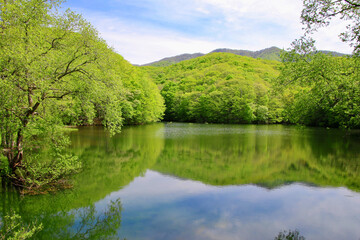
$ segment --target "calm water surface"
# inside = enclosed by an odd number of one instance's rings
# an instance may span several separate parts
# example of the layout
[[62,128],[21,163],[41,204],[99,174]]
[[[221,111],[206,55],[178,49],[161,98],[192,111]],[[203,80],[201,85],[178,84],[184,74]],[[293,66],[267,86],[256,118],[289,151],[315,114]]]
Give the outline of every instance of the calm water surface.
[[11,210],[19,213],[25,221],[36,221],[44,223],[44,230],[37,235],[36,239],[124,239],[274,239],[280,231],[297,229],[307,239],[360,239],[360,133],[312,128],[301,128],[277,125],[267,126],[245,125],[212,125],[169,123],[160,123],[146,126],[126,127],[122,133],[111,138],[100,128],[81,128],[70,135],[72,142],[71,151],[85,163],[83,172],[73,176],[74,189],[52,195],[29,197],[19,197],[15,192],[2,190],[1,195],[0,217],[8,214]]

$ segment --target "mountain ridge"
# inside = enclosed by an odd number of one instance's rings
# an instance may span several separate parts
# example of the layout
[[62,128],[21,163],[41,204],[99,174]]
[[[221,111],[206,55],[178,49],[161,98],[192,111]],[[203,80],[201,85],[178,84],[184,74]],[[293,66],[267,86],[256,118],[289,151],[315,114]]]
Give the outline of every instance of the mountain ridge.
[[[252,57],[253,58],[257,58],[269,60],[281,61],[280,54],[282,50],[275,46],[270,47],[256,51],[246,50],[241,50],[225,48],[219,48],[212,51],[206,54],[200,52],[191,54],[187,53],[161,59],[160,60],[141,65],[139,66],[145,66],[164,67],[181,62],[182,61],[193,59],[199,57],[212,53],[218,52],[231,53],[236,55]],[[327,54],[331,54],[335,56],[344,56],[348,54],[339,53],[339,52],[323,50],[318,51]]]

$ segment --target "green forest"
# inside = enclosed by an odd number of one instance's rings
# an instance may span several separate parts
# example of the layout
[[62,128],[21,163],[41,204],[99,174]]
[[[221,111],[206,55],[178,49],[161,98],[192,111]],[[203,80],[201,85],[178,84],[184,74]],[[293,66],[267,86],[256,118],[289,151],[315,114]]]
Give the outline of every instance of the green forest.
[[293,51],[282,53],[283,62],[273,61],[240,56],[229,53],[213,53],[166,67],[144,67],[158,86],[165,101],[166,108],[164,120],[171,121],[210,123],[273,123],[296,124],[310,126],[352,128],[359,128],[360,124],[359,108],[360,104],[359,71],[359,58],[352,56],[338,57],[327,54],[321,52],[303,55]]
[[196,122],[221,123],[274,123],[282,121],[281,111],[282,105],[280,97],[273,94],[271,90],[272,86],[279,75],[281,63],[275,61],[259,60],[248,57],[239,56],[229,53],[212,53],[205,56],[183,62],[163,68],[157,67],[145,67],[148,71],[161,90],[161,94],[164,98],[166,107],[164,120],[169,121]]
[[[60,1],[23,0],[11,1],[0,0],[0,6],[0,124],[1,140],[0,173],[4,182],[8,181],[30,192],[47,187],[49,191],[57,189],[65,176],[78,171],[82,166],[76,155],[67,153],[66,148],[70,142],[66,132],[73,130],[72,126],[103,125],[111,135],[121,132],[122,126],[164,121],[208,123],[271,124],[275,123],[350,129],[360,127],[360,92],[358,31],[355,21],[342,36],[343,40],[351,43],[355,54],[347,56],[336,56],[316,51],[313,41],[306,36],[294,41],[291,49],[282,52],[282,62],[253,58],[222,52],[215,52],[164,67],[133,66],[106,44],[93,26],[80,15],[70,10],[62,10]],[[327,10],[338,16],[355,17],[358,6],[354,5],[341,12],[332,2],[327,8],[305,1],[302,19],[309,33],[325,25],[329,18]]]

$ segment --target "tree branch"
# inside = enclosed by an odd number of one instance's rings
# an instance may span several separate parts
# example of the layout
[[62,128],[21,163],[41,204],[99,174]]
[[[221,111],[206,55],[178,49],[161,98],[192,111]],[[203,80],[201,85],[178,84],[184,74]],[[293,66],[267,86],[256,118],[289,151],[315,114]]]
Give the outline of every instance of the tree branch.
[[349,0],[344,0],[345,2],[349,4],[354,8],[360,8],[360,4],[359,3],[355,3]]
[[52,99],[50,98],[55,99],[62,99],[64,97],[73,93],[75,93],[78,91],[69,91],[62,94],[63,95],[58,96],[52,95],[54,96],[46,96],[45,99]]

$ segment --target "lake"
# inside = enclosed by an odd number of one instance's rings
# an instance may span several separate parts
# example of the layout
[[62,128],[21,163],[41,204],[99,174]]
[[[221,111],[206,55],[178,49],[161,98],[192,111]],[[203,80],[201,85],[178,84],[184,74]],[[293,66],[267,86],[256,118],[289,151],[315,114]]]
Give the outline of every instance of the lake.
[[83,161],[84,168],[82,172],[71,177],[75,188],[48,195],[20,197],[16,192],[1,190],[0,217],[12,211],[18,212],[26,222],[36,221],[44,224],[44,230],[37,235],[37,239],[172,239],[274,239],[281,231],[296,230],[307,239],[360,239],[360,132],[340,130],[277,125],[234,125],[167,123],[158,123],[149,125],[125,127],[121,133],[111,138],[101,127],[84,127],[69,134],[72,142],[70,150]]

